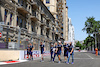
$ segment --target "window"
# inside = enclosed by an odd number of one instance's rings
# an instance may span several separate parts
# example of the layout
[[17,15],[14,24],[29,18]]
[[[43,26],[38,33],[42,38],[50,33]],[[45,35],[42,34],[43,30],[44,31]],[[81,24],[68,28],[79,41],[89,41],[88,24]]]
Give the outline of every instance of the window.
[[18,0],[18,3],[20,3],[20,0]]
[[10,26],[12,22],[12,16],[13,14],[11,12],[10,17]]
[[29,5],[29,9],[30,11],[30,7]]
[[50,0],[46,0],[46,4],[49,4],[50,2]]
[[27,23],[25,20],[24,28],[27,29],[26,27],[26,23]]
[[17,21],[16,26],[18,26],[18,15],[17,17]]
[[24,1],[22,0],[21,2],[21,6],[25,5],[24,4]]
[[46,7],[49,9],[47,10],[50,10],[50,6]]
[[58,29],[56,29],[56,32],[58,32]]
[[33,26],[32,24],[32,33],[34,31]]
[[63,33],[61,33],[62,38],[63,37]]
[[56,19],[58,19],[58,15],[56,15]]
[[7,16],[8,10],[5,9],[5,11],[4,22],[6,23]]
[[20,20],[20,28],[22,28],[22,24],[23,20],[21,18]]

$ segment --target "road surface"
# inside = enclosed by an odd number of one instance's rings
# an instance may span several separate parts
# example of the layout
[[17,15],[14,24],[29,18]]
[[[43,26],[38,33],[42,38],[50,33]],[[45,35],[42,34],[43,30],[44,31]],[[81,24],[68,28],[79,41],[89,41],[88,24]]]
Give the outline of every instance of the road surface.
[[[49,63],[50,59],[49,57],[45,58],[44,62],[40,62],[40,60],[29,61],[21,63],[13,64],[4,65],[0,65],[0,67],[100,67],[100,56],[95,56],[95,54],[89,53],[87,53],[75,52],[74,57],[74,62],[75,60],[74,64],[69,64],[64,63],[64,58],[62,55],[61,59],[62,57],[62,62],[60,63],[56,63],[58,62],[58,58],[56,56],[56,59],[54,63],[50,62]],[[71,63],[71,59],[70,62]]]

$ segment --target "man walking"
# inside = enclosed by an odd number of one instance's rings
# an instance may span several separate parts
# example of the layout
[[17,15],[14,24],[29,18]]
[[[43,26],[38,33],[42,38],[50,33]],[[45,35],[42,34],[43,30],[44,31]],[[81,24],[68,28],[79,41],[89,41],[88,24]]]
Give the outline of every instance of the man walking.
[[58,47],[57,49],[58,45],[57,47],[57,42],[55,42],[55,48],[54,46],[55,51],[54,49],[54,54],[53,63],[55,59],[55,57],[57,54]]
[[59,61],[57,62],[60,63],[61,59],[61,53],[63,53],[63,49],[62,46],[61,41],[58,41],[59,45],[58,43],[58,49],[57,53]]
[[40,47],[41,53],[41,62],[44,62],[43,53],[44,55],[44,47],[45,47],[41,41]]
[[69,64],[70,56],[71,54],[72,56],[72,63],[70,64],[74,64],[74,49],[72,43],[73,42],[68,43],[71,44],[67,47],[69,47],[68,56],[68,60],[67,64]]
[[[29,60],[33,60],[33,56],[32,55],[34,48],[32,44],[30,42],[27,47],[27,55]],[[29,57],[30,54],[30,59]]]
[[53,60],[53,52],[54,54],[53,50],[54,46],[53,48],[53,44],[51,44],[50,51],[51,57],[51,61],[50,59],[51,63]]
[[66,56],[68,59],[68,46],[67,42],[64,41],[64,46],[63,44],[64,50],[64,57],[65,63],[67,63],[66,60]]

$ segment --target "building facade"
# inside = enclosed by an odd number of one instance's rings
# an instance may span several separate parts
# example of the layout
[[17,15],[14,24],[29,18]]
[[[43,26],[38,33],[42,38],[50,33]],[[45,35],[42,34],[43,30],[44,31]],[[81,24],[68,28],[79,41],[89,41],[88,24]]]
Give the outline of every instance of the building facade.
[[68,38],[68,8],[66,8],[66,0],[42,0],[47,7],[49,9],[52,14],[52,16],[53,14],[56,20],[55,23],[57,24],[56,29],[56,31],[59,30],[59,36],[57,32],[56,36],[57,35],[59,40],[62,40],[62,43],[65,39],[67,42]]
[[[55,22],[55,18],[52,14],[44,4],[41,0],[0,0],[0,22],[4,22],[4,26],[3,26],[4,28],[2,32],[3,36],[0,39],[1,42],[4,42],[5,40],[6,34],[5,32],[7,31],[5,27],[5,26],[9,26],[9,31],[13,31],[11,32],[9,32],[9,36],[8,37],[11,41],[12,42],[18,42],[18,37],[19,39],[20,38],[20,42],[22,42],[19,44],[23,46],[25,43],[26,45],[26,41],[29,41],[33,43],[35,47],[35,49],[39,49],[39,46],[41,41],[45,43],[46,49],[49,50],[49,47],[51,42],[55,42],[55,40],[57,40],[59,35],[55,35],[58,34],[59,34],[60,30],[57,29],[57,27],[59,28]],[[21,29],[20,37],[19,36],[19,33],[15,30],[17,29]]]
[[75,47],[75,38],[74,31],[74,27],[71,22],[71,18],[68,18],[68,41],[71,41],[72,42],[74,47]]

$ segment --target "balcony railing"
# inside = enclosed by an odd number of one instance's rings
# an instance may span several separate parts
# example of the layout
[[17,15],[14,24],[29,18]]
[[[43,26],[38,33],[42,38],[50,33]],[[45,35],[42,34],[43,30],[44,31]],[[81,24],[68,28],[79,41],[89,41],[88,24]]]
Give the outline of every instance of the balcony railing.
[[18,9],[20,13],[28,14],[29,12],[25,6],[18,3],[16,3],[17,7],[17,9]]
[[39,20],[38,14],[36,12],[32,12],[32,15],[30,17],[32,20],[37,21]]
[[32,0],[34,1],[31,1],[31,4],[34,9],[37,9],[38,8],[38,4],[37,4],[36,0]]

